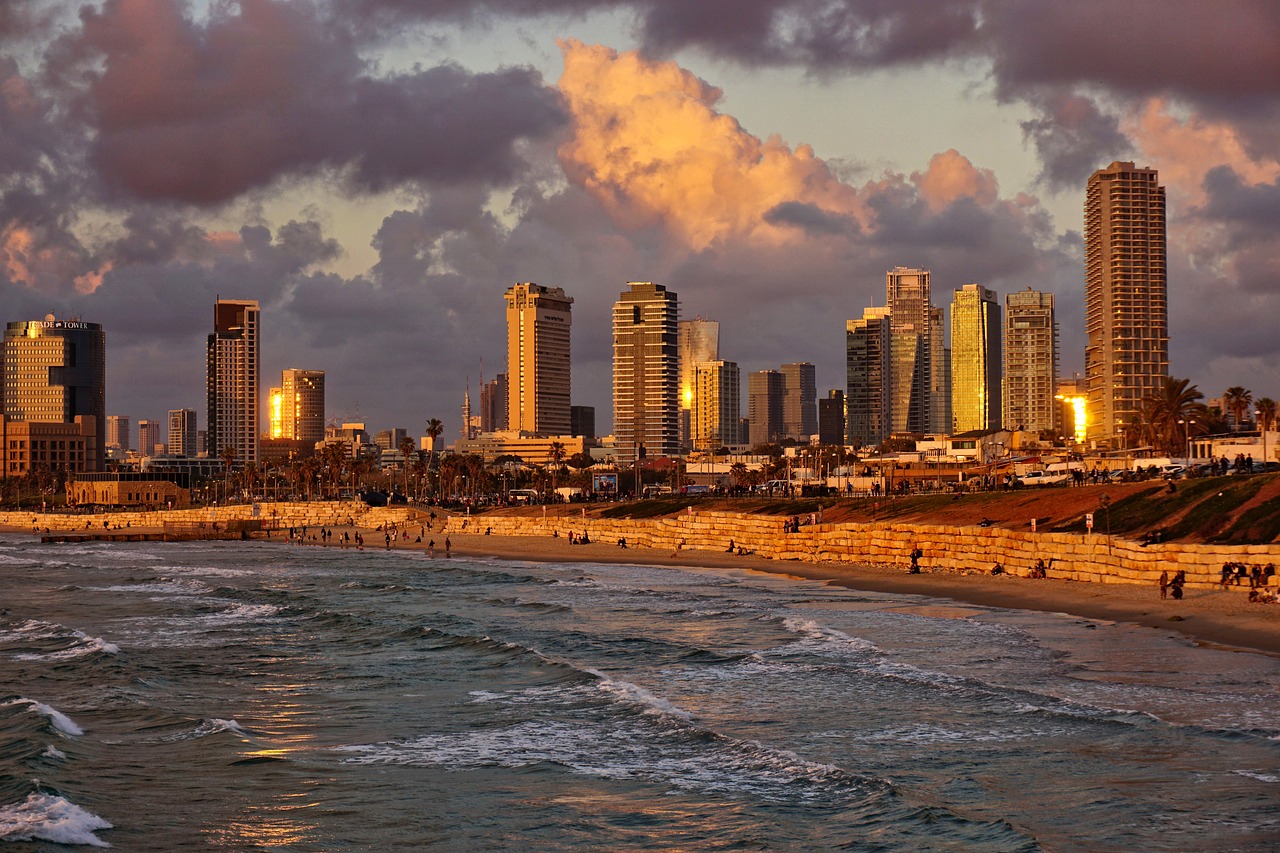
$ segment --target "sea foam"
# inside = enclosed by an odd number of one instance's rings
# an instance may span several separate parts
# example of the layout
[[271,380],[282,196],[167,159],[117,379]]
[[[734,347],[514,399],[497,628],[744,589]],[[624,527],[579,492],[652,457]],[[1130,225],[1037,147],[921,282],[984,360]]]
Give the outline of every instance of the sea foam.
[[0,807],[0,840],[9,842],[41,840],[59,844],[105,847],[111,846],[94,834],[98,830],[114,828],[111,823],[81,808],[63,797],[33,791],[24,802]]
[[7,705],[27,705],[30,709],[47,717],[56,730],[68,736],[80,736],[84,734],[83,730],[67,716],[61,712],[49,706],[34,700],[20,697],[2,704]]

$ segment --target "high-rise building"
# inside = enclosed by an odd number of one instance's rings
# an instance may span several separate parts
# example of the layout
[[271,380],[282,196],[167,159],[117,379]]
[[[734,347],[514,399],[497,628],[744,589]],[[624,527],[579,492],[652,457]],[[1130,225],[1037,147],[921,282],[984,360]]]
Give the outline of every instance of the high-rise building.
[[233,451],[235,467],[258,462],[259,414],[259,331],[260,309],[257,300],[231,300],[217,299],[214,308],[214,330],[207,340],[207,448],[210,457],[221,457]]
[[1058,365],[1058,328],[1055,317],[1054,295],[1029,289],[1006,295],[1005,333],[1004,410],[1003,425],[1009,428],[1041,433],[1057,431],[1060,419],[1056,416],[1058,405],[1055,400]]
[[281,385],[270,392],[270,438],[296,440],[313,445],[324,440],[325,420],[325,371],[286,369],[282,373]]
[[889,387],[889,408],[891,433],[927,433],[933,425],[931,413],[934,388],[938,381],[934,372],[932,324],[935,318],[931,303],[931,275],[929,270],[898,267],[886,273],[886,294],[891,326]]
[[198,455],[197,442],[197,414],[195,410],[183,408],[176,410],[168,410],[168,441],[167,452],[171,455],[189,457],[194,457]]
[[948,431],[955,434],[1000,428],[1003,411],[1002,392],[1002,313],[1000,304],[994,292],[978,284],[967,284],[954,292],[951,314],[951,352],[953,429]]
[[570,429],[571,383],[570,361],[571,309],[574,300],[566,295],[562,288],[547,288],[534,283],[516,283],[505,292],[508,339],[508,383],[507,428],[539,435],[567,435]]
[[819,444],[827,446],[843,446],[845,442],[846,429],[845,410],[845,392],[836,388],[828,391],[828,396],[818,401],[818,426]]
[[953,426],[951,382],[951,349],[946,346],[946,326],[943,307],[935,305],[931,310],[930,330],[931,334],[930,352],[931,356],[932,390],[930,406],[930,432],[937,435],[950,435]]
[[1158,394],[1169,369],[1168,344],[1165,193],[1155,169],[1135,167],[1133,162],[1114,162],[1088,179],[1085,207],[1086,347],[1087,433],[1090,440],[1116,445],[1126,427],[1141,417],[1143,397]]
[[888,306],[866,308],[861,319],[846,321],[846,442],[855,447],[876,447],[886,440],[890,433],[890,353],[892,337],[890,312]]
[[818,431],[817,414],[816,373],[814,365],[809,362],[782,364],[779,372],[783,375],[783,431],[788,438],[805,443]]
[[586,438],[589,443],[594,443],[596,438],[595,415],[595,408],[591,406],[571,406],[571,436],[580,436]]
[[776,370],[761,370],[748,374],[748,414],[749,430],[748,443],[753,447],[777,443],[785,434],[783,406],[783,377],[781,372]]
[[626,464],[642,456],[674,456],[680,453],[679,427],[678,300],[665,286],[649,282],[630,282],[613,307],[613,386],[615,457]]
[[693,411],[696,405],[696,392],[695,373],[697,364],[719,360],[719,322],[698,318],[678,322],[678,347],[680,371],[680,434],[682,447],[686,450],[692,449],[692,425]]
[[105,388],[105,338],[101,325],[77,320],[61,321],[51,314],[43,320],[11,322],[6,325],[0,358],[0,413],[10,422],[75,424],[78,418],[93,418],[93,424],[84,419],[85,441],[84,471],[103,471],[105,466],[106,424]]
[[139,445],[139,455],[146,457],[164,454],[166,450],[165,441],[165,425],[156,420],[140,419],[138,423]]
[[695,367],[694,394],[695,407],[692,412],[691,425],[694,450],[706,451],[740,443],[739,420],[741,415],[740,396],[740,371],[738,365],[732,361],[717,360],[698,363]]
[[507,374],[500,373],[490,381],[482,384],[480,394],[480,432],[487,433],[508,429],[507,407],[508,403],[508,389]]
[[107,415],[106,447],[127,451],[131,448],[131,422],[129,416],[115,415]]

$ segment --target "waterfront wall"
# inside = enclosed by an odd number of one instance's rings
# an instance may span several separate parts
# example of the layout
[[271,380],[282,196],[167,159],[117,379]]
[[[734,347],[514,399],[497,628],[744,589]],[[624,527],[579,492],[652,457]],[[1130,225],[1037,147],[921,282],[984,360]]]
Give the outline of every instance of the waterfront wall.
[[360,502],[342,501],[315,501],[307,502],[259,503],[256,515],[254,505],[232,505],[179,510],[101,512],[92,514],[73,514],[26,512],[0,512],[0,527],[27,530],[58,532],[96,531],[142,528],[163,528],[166,522],[183,524],[216,523],[224,526],[228,521],[256,519],[276,528],[301,527],[331,527],[350,524],[372,529],[387,523],[402,524],[415,517],[417,511],[406,507],[370,507]]
[[922,571],[987,572],[998,562],[1012,574],[1023,575],[1039,560],[1051,561],[1048,577],[1095,583],[1156,584],[1161,571],[1185,571],[1189,587],[1208,587],[1219,583],[1223,562],[1280,563],[1280,545],[1231,546],[1167,543],[1146,546],[1100,534],[1033,533],[975,526],[937,526],[895,523],[865,524],[850,523],[802,525],[797,533],[783,533],[785,518],[737,513],[704,512],[651,519],[588,519],[565,517],[484,516],[449,519],[446,532],[484,533],[487,528],[493,535],[544,536],[587,533],[600,546],[614,546],[624,537],[629,547],[650,548],[670,552],[681,550],[724,552],[730,545],[773,559],[812,562],[843,562],[908,568],[912,549],[919,547],[924,554],[920,561]]

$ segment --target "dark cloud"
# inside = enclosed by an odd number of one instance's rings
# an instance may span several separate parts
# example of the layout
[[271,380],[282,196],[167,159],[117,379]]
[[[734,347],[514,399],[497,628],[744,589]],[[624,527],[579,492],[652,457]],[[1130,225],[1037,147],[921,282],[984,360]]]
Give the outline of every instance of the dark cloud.
[[173,0],[110,0],[99,10],[83,10],[83,32],[63,47],[89,82],[78,102],[82,118],[97,131],[90,156],[103,182],[118,193],[141,199],[206,204],[221,203],[286,176],[305,176],[325,169],[346,170],[359,188],[375,192],[403,183],[507,182],[525,166],[517,150],[519,141],[552,133],[564,123],[556,96],[531,69],[512,69],[476,75],[450,65],[375,78],[347,30],[322,17],[312,4],[274,0],[244,0],[235,15],[223,11],[202,24],[188,18]]
[[1120,129],[1118,116],[1102,110],[1094,100],[1085,96],[1064,92],[1054,92],[1041,97],[1034,106],[1041,116],[1021,123],[1025,139],[1033,144],[1041,164],[1040,182],[1055,190],[1078,188],[1084,185],[1089,175],[1102,165],[1132,155],[1133,144]]
[[849,217],[821,209],[815,205],[794,201],[781,203],[766,211],[764,215],[765,221],[773,225],[787,225],[802,229],[812,236],[845,234],[856,229],[857,223]]

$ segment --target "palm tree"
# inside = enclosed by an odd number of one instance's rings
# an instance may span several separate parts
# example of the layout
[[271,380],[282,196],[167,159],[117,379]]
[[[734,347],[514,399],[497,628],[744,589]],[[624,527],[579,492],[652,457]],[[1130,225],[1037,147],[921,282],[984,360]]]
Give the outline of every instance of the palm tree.
[[563,443],[557,440],[552,442],[549,446],[548,456],[551,463],[552,473],[552,488],[553,496],[557,488],[557,476],[563,460],[566,454],[566,449]]
[[1242,386],[1232,386],[1225,391],[1223,397],[1225,405],[1232,415],[1233,423],[1233,430],[1238,432],[1252,403],[1252,392]]
[[442,433],[444,428],[442,423],[439,419],[431,418],[426,422],[425,434],[429,440],[428,451],[434,454],[436,450],[435,443]]
[[220,451],[219,455],[224,463],[224,501],[226,501],[230,493],[230,482],[232,466],[237,456],[237,449],[233,446],[227,445]]
[[408,478],[410,455],[414,453],[415,447],[413,440],[407,437],[401,440],[398,446],[403,458],[402,465],[404,477],[404,489],[406,497],[408,494]]
[[1275,426],[1277,414],[1277,404],[1275,400],[1264,396],[1256,401],[1257,411],[1258,426],[1261,431],[1266,432],[1272,430]]
[[1195,385],[1190,385],[1190,380],[1165,377],[1157,393],[1143,399],[1143,416],[1149,430],[1153,446],[1170,455],[1175,455],[1181,444],[1189,440],[1198,424],[1203,425],[1208,418],[1207,410],[1199,401],[1204,397]]

